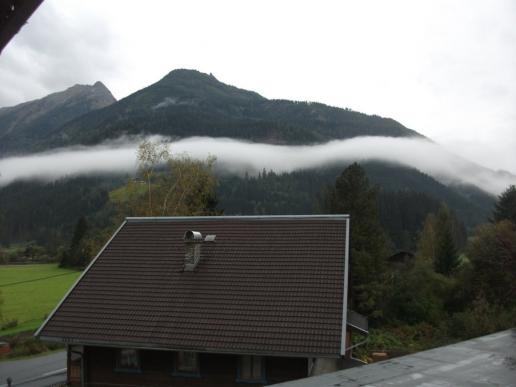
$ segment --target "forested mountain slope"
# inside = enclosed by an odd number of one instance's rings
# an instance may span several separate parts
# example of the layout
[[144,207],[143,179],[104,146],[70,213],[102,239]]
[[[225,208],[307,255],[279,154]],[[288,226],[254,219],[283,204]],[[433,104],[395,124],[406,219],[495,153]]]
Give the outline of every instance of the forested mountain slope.
[[[447,187],[429,176],[414,169],[393,165],[372,162],[362,164],[371,183],[379,188],[379,205],[381,222],[397,248],[411,248],[427,214],[437,211],[441,203],[445,203],[458,217],[469,230],[486,221],[493,208],[494,198],[473,187],[462,186],[460,191],[452,187]],[[344,165],[312,170],[305,170],[281,174],[268,171],[264,171],[257,176],[222,176],[219,191],[219,206],[228,214],[303,214],[320,212],[319,199],[325,187],[334,183],[336,178],[343,171]]]
[[[82,216],[86,216],[90,222],[104,225],[109,223],[112,215],[108,192],[127,182],[128,176],[66,178],[50,183],[34,182],[19,182],[0,189],[0,245],[34,239],[44,245],[51,243],[57,245],[70,238],[75,222]],[[453,188],[444,186],[429,176],[412,169],[377,163],[365,163],[364,167],[371,182],[380,189],[379,204],[381,220],[395,246],[406,249],[413,248],[416,236],[427,214],[438,210],[441,202],[446,203],[470,229],[486,220],[492,209],[494,198],[479,192],[472,198],[468,198]],[[299,214],[320,213],[319,199],[328,185],[332,184],[346,166],[298,171],[281,174],[265,171],[256,176],[237,176],[219,172],[218,208],[228,215]],[[465,186],[461,189],[470,192]]]

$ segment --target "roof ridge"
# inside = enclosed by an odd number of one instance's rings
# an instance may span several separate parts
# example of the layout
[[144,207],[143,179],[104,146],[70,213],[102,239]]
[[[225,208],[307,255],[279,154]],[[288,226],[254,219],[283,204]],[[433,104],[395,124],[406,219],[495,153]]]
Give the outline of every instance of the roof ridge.
[[212,216],[173,216],[151,217],[127,217],[124,219],[128,222],[140,222],[177,221],[200,220],[219,220],[223,219],[240,220],[301,220],[305,219],[310,220],[318,219],[331,220],[339,220],[348,219],[350,216],[346,214],[311,214],[309,215],[234,215]]

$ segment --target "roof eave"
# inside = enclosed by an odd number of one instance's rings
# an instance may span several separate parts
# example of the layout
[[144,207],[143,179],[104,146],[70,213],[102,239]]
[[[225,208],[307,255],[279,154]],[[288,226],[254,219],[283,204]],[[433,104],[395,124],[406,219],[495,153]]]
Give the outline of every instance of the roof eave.
[[152,350],[177,352],[182,351],[189,351],[201,353],[214,353],[232,355],[242,355],[263,356],[284,357],[317,358],[341,358],[340,353],[317,353],[295,352],[254,351],[250,350],[235,351],[217,348],[208,348],[174,347],[169,347],[153,343],[151,344],[114,341],[95,341],[89,340],[73,339],[55,336],[45,336],[43,335],[38,337],[43,341],[56,342],[71,345],[76,345],[100,347],[113,348],[127,348],[143,350]]

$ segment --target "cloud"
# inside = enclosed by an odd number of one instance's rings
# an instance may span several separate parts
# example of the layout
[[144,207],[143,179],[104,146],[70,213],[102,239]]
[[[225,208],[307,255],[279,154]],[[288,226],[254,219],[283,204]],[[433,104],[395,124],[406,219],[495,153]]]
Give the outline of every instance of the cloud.
[[68,176],[88,174],[123,173],[131,172],[136,169],[135,144],[127,145],[119,147],[98,146],[90,148],[78,148],[53,152],[20,157],[15,157],[0,159],[0,186],[7,185],[17,180],[38,180],[49,181]]
[[[245,142],[227,138],[193,137],[169,143],[173,154],[187,154],[194,158],[203,159],[210,155],[217,157],[217,166],[227,172],[240,174],[244,172],[256,173],[264,168],[278,172],[289,172],[295,170],[313,168],[342,163],[373,160],[387,162],[415,168],[434,177],[445,184],[472,184],[492,194],[499,194],[511,184],[516,184],[516,177],[508,173],[497,172],[478,165],[453,154],[437,144],[423,139],[380,137],[362,137],[345,140],[332,141],[326,144],[307,146],[284,146]],[[121,139],[112,143],[89,147],[79,147],[26,156],[0,159],[0,186],[9,184],[16,180],[27,179],[51,180],[66,176],[84,174],[126,173],[134,172],[136,168],[136,150],[140,139]],[[163,139],[154,135],[151,140]]]
[[152,107],[153,110],[158,109],[176,105],[196,105],[196,102],[192,99],[184,100],[180,100],[177,98],[167,97],[163,99],[163,101],[159,103]]
[[20,32],[4,50],[0,59],[0,106],[8,106],[34,99],[69,87],[75,84],[92,84],[102,76],[108,85],[115,73],[117,63],[112,60],[117,51],[110,25],[96,9],[88,6],[83,2],[68,2],[44,1]]

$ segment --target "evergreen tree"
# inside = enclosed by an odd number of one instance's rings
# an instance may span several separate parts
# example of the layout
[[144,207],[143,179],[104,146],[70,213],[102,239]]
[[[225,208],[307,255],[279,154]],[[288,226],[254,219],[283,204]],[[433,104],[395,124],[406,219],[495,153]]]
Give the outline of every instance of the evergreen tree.
[[442,274],[449,276],[459,263],[458,257],[458,253],[454,243],[453,238],[451,231],[448,227],[438,230],[438,241],[436,253],[434,262],[435,272]]
[[386,268],[385,259],[388,253],[386,236],[379,222],[377,196],[377,190],[371,186],[363,169],[359,164],[355,163],[345,169],[340,176],[336,179],[335,186],[328,188],[326,195],[322,199],[322,208],[325,212],[339,214],[350,214],[350,283],[349,287],[350,301],[353,308],[373,318],[381,316],[382,312],[381,301],[384,297]]
[[457,246],[462,246],[464,237],[464,227],[456,218],[452,212],[443,204],[436,214],[429,214],[426,219],[418,243],[418,256],[423,259],[433,263],[434,269],[437,273],[443,274],[449,276],[460,263],[458,250]]
[[80,217],[75,227],[70,247],[70,251],[73,252],[77,251],[80,247],[81,242],[85,236],[88,230],[88,225],[83,215],[82,217]]
[[495,223],[503,220],[509,220],[515,224],[516,224],[516,185],[511,185],[498,197],[498,201],[495,205],[493,216]]
[[443,205],[439,210],[436,219],[436,247],[434,261],[435,272],[449,276],[459,263],[458,253],[454,239],[453,234],[454,221],[449,209]]
[[424,222],[423,228],[419,236],[417,250],[418,256],[429,261],[434,262],[435,260],[437,247],[436,224],[436,216],[433,212],[427,215],[427,216]]
[[88,262],[90,258],[91,252],[87,243],[86,238],[89,228],[88,224],[84,216],[79,218],[75,227],[69,249],[62,255],[60,266],[65,267],[84,267]]

